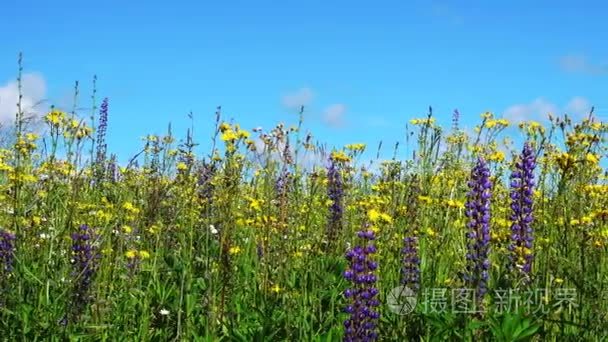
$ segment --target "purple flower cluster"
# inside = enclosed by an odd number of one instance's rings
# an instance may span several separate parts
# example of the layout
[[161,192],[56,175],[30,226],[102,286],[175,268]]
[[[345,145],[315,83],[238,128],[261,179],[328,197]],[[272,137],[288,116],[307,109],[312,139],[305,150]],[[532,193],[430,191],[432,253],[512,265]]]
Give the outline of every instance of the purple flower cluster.
[[78,232],[71,234],[72,244],[72,265],[73,267],[72,276],[73,285],[71,313],[77,316],[82,313],[91,299],[90,291],[97,268],[99,255],[94,244],[94,231],[87,225],[81,225]]
[[511,175],[511,190],[510,194],[511,200],[511,243],[509,247],[510,252],[511,266],[514,267],[520,278],[525,284],[529,283],[533,256],[532,250],[533,238],[533,231],[531,224],[533,221],[533,190],[535,185],[534,176],[534,170],[536,162],[533,148],[527,141],[523,148],[520,158],[515,164],[515,168]]
[[99,123],[97,129],[97,154],[96,158],[97,164],[105,162],[107,146],[105,142],[107,128],[108,110],[108,98],[104,98],[101,105],[99,116]]
[[214,176],[216,172],[216,167],[214,163],[209,163],[203,162],[202,166],[198,170],[197,182],[199,187],[199,198],[208,204],[212,201],[214,189],[214,186],[212,182]]
[[460,130],[459,129],[459,124],[460,114],[458,110],[459,109],[454,109],[452,117],[453,130],[456,131]]
[[471,178],[468,184],[470,190],[467,195],[467,199],[465,215],[469,220],[467,225],[468,231],[467,236],[468,240],[467,249],[467,264],[466,273],[464,279],[469,288],[475,289],[477,300],[482,299],[487,291],[487,284],[489,276],[489,272],[490,262],[488,257],[489,253],[490,231],[490,202],[492,185],[490,179],[490,171],[484,159],[479,158],[476,165],[471,172]]
[[403,258],[403,266],[402,270],[403,276],[402,281],[403,285],[404,285],[416,293],[417,293],[420,287],[420,260],[418,254],[418,241],[417,237],[407,237],[403,239],[404,246],[402,250]]
[[12,272],[14,259],[14,252],[15,248],[14,245],[15,235],[3,229],[0,229],[0,281],[6,278],[8,274]]
[[108,162],[107,167],[107,171],[106,169],[108,180],[113,183],[114,183],[120,180],[120,172],[117,166],[116,155],[112,155]]
[[287,194],[289,178],[290,178],[290,174],[286,167],[284,166],[281,170],[277,179],[275,183],[275,190],[278,198],[281,199]]
[[15,250],[14,241],[15,239],[15,235],[3,229],[0,229],[0,308],[5,304],[5,299],[8,282],[8,278],[13,269],[14,256]]
[[370,255],[376,253],[376,248],[372,242],[375,238],[374,232],[370,230],[358,232],[358,237],[362,240],[361,244],[349,250],[346,254],[346,258],[349,262],[349,267],[344,273],[344,277],[352,283],[352,287],[348,289],[344,292],[344,296],[350,300],[350,305],[347,306],[345,310],[350,316],[344,323],[345,332],[344,337],[344,341],[375,341],[378,336],[376,330],[376,322],[380,315],[376,308],[381,304],[376,297],[379,292],[375,285],[377,279],[375,273],[378,265],[375,261],[371,260]]
[[330,207],[327,233],[329,242],[334,241],[337,234],[342,229],[343,207],[343,202],[344,192],[342,179],[339,168],[334,160],[330,158],[330,164],[327,171],[328,183],[328,197],[332,203]]

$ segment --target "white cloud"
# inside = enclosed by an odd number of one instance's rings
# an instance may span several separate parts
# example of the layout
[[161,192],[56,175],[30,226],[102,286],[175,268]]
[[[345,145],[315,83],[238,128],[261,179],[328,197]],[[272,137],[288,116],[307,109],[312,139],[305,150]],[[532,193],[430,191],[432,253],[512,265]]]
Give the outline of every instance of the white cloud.
[[[40,74],[34,73],[29,73],[22,76],[22,108],[26,116],[37,116],[41,114],[41,109],[38,104],[44,97],[46,93],[46,84],[44,79]],[[19,97],[18,83],[15,79],[0,87],[0,124],[4,125],[14,121],[17,110],[17,104]]]
[[608,74],[608,63],[599,64],[589,61],[587,57],[583,55],[568,55],[562,56],[559,60],[559,65],[561,69],[567,72],[574,73],[580,73],[594,75],[599,75]]
[[509,107],[503,112],[503,117],[511,121],[518,122],[526,120],[543,119],[547,117],[547,114],[551,113],[555,115],[558,111],[558,107],[552,103],[543,98],[538,98],[527,104],[516,104]]
[[566,113],[572,116],[579,117],[585,116],[589,111],[591,107],[590,101],[581,96],[577,96],[570,99],[565,106],[561,107],[541,97],[538,98],[527,104],[516,104],[509,107],[503,112],[503,117],[513,122],[519,123],[518,122],[530,120],[544,120],[548,118],[548,114],[550,113],[556,116]]
[[579,116],[584,116],[589,113],[591,109],[591,105],[589,101],[585,98],[580,96],[577,96],[570,100],[566,106],[565,109],[567,113],[572,115]]
[[311,89],[304,87],[292,93],[287,94],[282,97],[282,102],[284,106],[290,109],[300,109],[301,106],[307,106],[312,102],[314,95]]
[[344,123],[344,115],[346,111],[346,106],[343,104],[332,104],[325,109],[323,113],[323,118],[325,123],[333,127],[341,127]]

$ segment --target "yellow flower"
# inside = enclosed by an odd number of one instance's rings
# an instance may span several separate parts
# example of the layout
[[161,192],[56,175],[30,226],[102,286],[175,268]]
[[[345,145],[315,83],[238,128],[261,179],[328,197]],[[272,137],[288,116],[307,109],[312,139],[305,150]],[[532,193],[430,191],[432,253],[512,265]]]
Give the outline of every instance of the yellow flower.
[[367,214],[368,214],[368,219],[373,222],[375,222],[379,219],[380,215],[380,213],[375,209],[370,209]]
[[249,138],[250,134],[248,131],[244,130],[239,130],[238,133],[239,138],[245,139]]
[[484,119],[491,119],[493,116],[494,115],[490,112],[485,112],[481,114],[481,118]]
[[148,233],[149,232],[152,234],[156,234],[160,231],[160,227],[156,224],[151,225],[148,229]]
[[275,293],[279,293],[281,290],[280,286],[277,284],[276,284],[272,286],[271,291]]
[[222,133],[221,138],[222,141],[229,142],[234,142],[238,138],[237,134],[233,131],[231,130],[229,130]]
[[134,206],[131,202],[125,202],[122,207],[127,211],[131,213],[136,214],[140,212],[140,210]]
[[408,122],[413,125],[433,125],[431,124],[435,123],[435,118],[425,118],[421,119],[413,119]]
[[52,111],[48,113],[45,117],[45,121],[50,124],[54,126],[57,126],[62,122],[66,115],[64,112],[54,109]]
[[229,254],[234,255],[235,255],[241,252],[241,248],[237,246],[232,246],[234,247],[230,247],[229,252]]
[[139,250],[139,255],[141,258],[142,259],[148,259],[150,257],[150,253],[148,251],[142,250],[140,252]]
[[355,144],[350,144],[345,146],[346,149],[356,152],[357,151],[362,151],[365,149],[366,145],[366,144],[361,143],[357,143]]
[[464,208],[464,203],[465,202],[456,200],[450,199],[445,203],[450,207],[453,208]]
[[253,210],[257,211],[261,210],[261,201],[253,198],[249,198],[249,208]]
[[348,162],[352,159],[351,158],[341,151],[334,151],[333,153],[332,151],[331,157],[334,161],[341,162]]
[[428,196],[419,195],[418,198],[418,200],[425,203],[430,204],[432,203],[432,199]]
[[586,155],[586,161],[592,164],[597,164],[599,161],[598,157],[594,154],[593,153],[589,153],[587,154]]
[[136,257],[137,255],[137,251],[135,250],[130,250],[126,252],[125,255],[128,259],[132,259]]
[[505,156],[503,152],[501,151],[494,151],[493,153],[488,156],[488,160],[492,161],[501,162],[505,160]]
[[219,128],[220,132],[224,133],[225,132],[230,129],[231,129],[230,125],[228,123],[224,122],[220,124]]
[[183,162],[178,162],[176,166],[177,170],[182,171],[183,171],[187,170],[188,166]]
[[33,216],[32,219],[33,224],[36,226],[40,225],[41,221],[41,218],[38,216]]
[[26,135],[26,139],[30,141],[34,141],[38,139],[38,135],[34,133],[27,133]]

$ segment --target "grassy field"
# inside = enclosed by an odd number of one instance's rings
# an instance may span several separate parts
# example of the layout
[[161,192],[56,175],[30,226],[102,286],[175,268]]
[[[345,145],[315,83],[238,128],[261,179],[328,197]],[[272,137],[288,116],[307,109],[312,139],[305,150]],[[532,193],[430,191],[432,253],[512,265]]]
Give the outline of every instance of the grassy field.
[[[362,154],[375,156],[374,148],[354,141],[352,145],[327,149],[300,125],[292,128],[279,124],[270,131],[246,130],[223,118],[219,109],[206,136],[177,139],[171,134],[148,137],[138,158],[121,166],[105,143],[106,129],[111,129],[111,103],[103,99],[89,116],[51,108],[43,118],[44,130],[32,129],[19,106],[11,145],[0,151],[0,339],[7,341],[73,340],[92,341],[347,341],[470,340],[597,341],[608,336],[608,175],[601,157],[606,158],[608,125],[590,115],[579,119],[555,115],[545,122],[510,122],[484,112],[474,132],[460,130],[458,112],[454,113],[452,127],[437,127],[433,115],[394,124],[408,126],[408,133],[392,160],[362,162]],[[209,153],[194,155],[196,143],[210,138],[215,141]],[[518,129],[517,139],[504,133],[509,125]]]

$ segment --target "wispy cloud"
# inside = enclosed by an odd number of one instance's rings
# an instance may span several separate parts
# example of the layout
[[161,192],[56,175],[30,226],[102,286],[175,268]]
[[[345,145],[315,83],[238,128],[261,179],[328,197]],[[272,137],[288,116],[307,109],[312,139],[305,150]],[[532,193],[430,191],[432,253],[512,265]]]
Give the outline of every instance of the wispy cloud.
[[300,109],[301,106],[307,106],[313,101],[314,95],[310,88],[305,87],[296,91],[283,95],[282,99],[282,103],[286,108],[291,109]]
[[[37,116],[41,114],[41,107],[37,104],[45,98],[46,90],[46,83],[44,79],[40,74],[34,73],[27,73],[22,76],[22,90],[21,92],[23,96],[21,102],[23,110],[26,116]],[[19,92],[17,80],[13,80],[0,87],[0,124],[4,125],[14,121],[17,110],[17,103],[19,99]]]
[[567,113],[571,115],[581,117],[587,114],[591,107],[589,100],[581,96],[576,96],[567,102],[565,106],[559,106],[552,102],[551,102],[544,98],[540,97],[529,103],[517,104],[508,107],[503,113],[503,117],[514,122],[519,122],[527,120],[543,120],[548,118],[548,114],[559,115],[563,113]]
[[337,103],[339,104],[333,104],[329,106],[324,110],[323,115],[323,119],[325,123],[332,127],[340,127],[344,125],[344,116],[346,112],[346,106],[343,104]]
[[571,99],[565,107],[566,113],[578,116],[583,116],[588,115],[592,107],[590,102],[586,98],[578,96]]
[[503,112],[503,117],[511,121],[518,122],[526,120],[537,119],[545,118],[549,112],[550,113],[556,114],[559,108],[556,105],[541,97],[536,99],[529,103],[520,104],[516,104],[509,107]]
[[604,75],[608,74],[608,63],[596,63],[591,61],[584,55],[568,55],[562,56],[559,60],[559,65],[562,70],[566,72],[575,73],[579,73],[591,75]]

